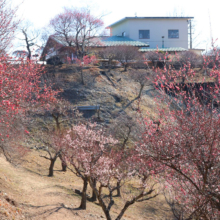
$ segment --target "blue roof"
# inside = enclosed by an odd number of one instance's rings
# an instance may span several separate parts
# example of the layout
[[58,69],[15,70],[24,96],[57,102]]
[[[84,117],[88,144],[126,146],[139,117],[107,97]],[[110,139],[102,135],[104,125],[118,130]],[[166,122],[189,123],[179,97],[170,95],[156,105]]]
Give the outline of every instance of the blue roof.
[[121,45],[132,46],[143,47],[147,47],[150,45],[139,41],[137,41],[125,36],[111,36],[109,37],[101,37],[100,39],[102,44],[104,44],[101,46],[107,46],[105,47],[113,46],[117,46]]
[[140,48],[139,51],[142,52],[157,51],[170,52],[174,52],[187,51],[187,49],[180,47],[175,47],[161,48],[150,48],[142,47],[144,48]]
[[[119,46],[125,45],[128,46],[145,47],[149,47],[149,45],[145,43],[138,41],[132,39],[125,36],[104,36],[100,37],[95,37],[89,41],[89,46],[94,47],[102,47]],[[64,46],[69,46],[63,37],[53,36],[55,35],[51,36],[50,37],[60,44]]]

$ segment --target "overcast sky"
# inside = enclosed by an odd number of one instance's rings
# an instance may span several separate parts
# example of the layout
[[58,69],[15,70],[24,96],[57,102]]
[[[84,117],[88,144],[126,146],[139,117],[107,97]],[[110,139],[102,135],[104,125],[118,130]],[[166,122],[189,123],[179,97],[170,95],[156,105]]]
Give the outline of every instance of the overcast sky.
[[189,16],[194,17],[196,22],[196,32],[199,36],[196,43],[200,42],[202,43],[196,47],[207,49],[210,47],[210,36],[212,35],[214,39],[219,38],[219,46],[220,44],[220,4],[220,0],[182,0],[184,1],[176,0],[129,0],[89,0],[12,0],[16,5],[23,1],[19,7],[19,15],[24,19],[28,19],[38,28],[45,27],[54,16],[62,11],[63,7],[88,7],[91,9],[91,13],[97,16],[104,15],[103,19],[106,27],[107,26],[125,17],[138,15],[136,16],[172,16],[175,11],[180,15]]

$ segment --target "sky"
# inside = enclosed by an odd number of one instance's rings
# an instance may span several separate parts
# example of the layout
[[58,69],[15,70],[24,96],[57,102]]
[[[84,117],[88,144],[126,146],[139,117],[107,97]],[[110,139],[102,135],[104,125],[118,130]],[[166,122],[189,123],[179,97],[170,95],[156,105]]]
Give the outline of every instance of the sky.
[[196,36],[194,47],[206,49],[209,49],[211,45],[211,35],[214,40],[219,39],[216,44],[220,46],[220,12],[219,8],[220,2],[219,0],[172,0],[135,0],[131,1],[125,0],[108,0],[110,1],[102,0],[12,0],[13,4],[19,5],[18,15],[22,17],[23,20],[28,20],[33,23],[34,26],[39,29],[45,27],[53,17],[59,13],[61,13],[64,7],[89,7],[92,14],[98,17],[103,16],[102,18],[106,27],[111,24],[125,17],[134,16],[136,15],[141,17],[154,16],[167,16],[180,15],[194,17],[195,23],[195,29],[194,34]]

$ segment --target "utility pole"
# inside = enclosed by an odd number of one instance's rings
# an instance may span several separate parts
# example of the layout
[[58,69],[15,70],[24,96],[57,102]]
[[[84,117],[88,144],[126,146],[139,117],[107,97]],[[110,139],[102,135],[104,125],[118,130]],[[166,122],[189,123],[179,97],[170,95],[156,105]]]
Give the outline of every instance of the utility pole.
[[188,29],[189,33],[188,31],[189,39],[189,45],[188,45],[191,50],[192,48],[192,20],[190,19],[186,22],[188,22]]
[[211,19],[209,10],[208,9],[209,19],[210,27],[210,31],[211,45],[213,49],[214,47],[213,36],[212,32]]
[[192,49],[192,23],[190,18],[190,49]]

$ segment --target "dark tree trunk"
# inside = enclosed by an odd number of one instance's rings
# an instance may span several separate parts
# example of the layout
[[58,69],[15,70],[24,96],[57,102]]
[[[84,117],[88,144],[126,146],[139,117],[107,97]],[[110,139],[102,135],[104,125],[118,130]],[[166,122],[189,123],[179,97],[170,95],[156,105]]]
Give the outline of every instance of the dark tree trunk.
[[[97,197],[94,190],[92,190],[92,194],[91,201],[96,201],[97,199]],[[93,183],[96,188],[96,180],[94,178]]]
[[112,59],[109,59],[108,64],[108,72],[110,72],[112,67]]
[[53,176],[53,172],[54,166],[56,159],[57,158],[54,158],[50,160],[49,174],[48,176],[51,177]]
[[52,118],[53,117],[56,123],[56,127],[59,132],[60,130],[60,124],[59,119],[61,115],[58,113],[56,116],[53,112],[52,114]]
[[118,180],[117,183],[117,195],[115,196],[121,197],[120,184],[120,180]]
[[[108,207],[107,208],[101,196],[101,193],[99,192],[98,191],[96,187],[95,188],[94,180],[90,179],[89,184],[90,182],[90,185],[94,191],[94,192],[96,195],[100,205],[101,206],[103,211],[105,215],[107,220],[112,220],[110,214],[110,210],[109,212],[110,208],[109,210]],[[101,188],[100,186],[99,190],[101,191],[102,186]]]
[[25,30],[22,30],[23,34],[24,34],[25,38],[26,47],[28,51],[28,56],[27,57],[29,61],[31,59],[31,55],[30,42],[28,39],[28,38],[27,34]]
[[83,67],[81,67],[81,81],[84,86],[85,84],[83,73]]
[[132,201],[127,201],[120,213],[115,220],[120,220],[124,214],[126,210],[127,210],[129,206],[135,203],[135,202],[134,198]]
[[62,155],[59,156],[59,157],[61,161],[62,169],[62,171],[66,172],[67,168],[67,164],[65,158],[64,159]]
[[112,220],[111,215],[110,217],[110,212],[106,209],[108,208],[103,208],[102,203],[101,205],[102,209],[105,215],[107,220]]
[[141,85],[138,96],[136,97],[138,98],[142,97],[141,96],[142,91],[144,87],[144,85]]
[[62,167],[62,171],[66,172],[67,168],[67,165],[65,161],[62,161],[61,163]]
[[128,64],[126,62],[124,65],[124,72],[128,71],[127,70]]
[[79,207],[81,209],[86,210],[86,202],[87,198],[86,193],[88,184],[88,180],[86,176],[83,180],[83,187],[82,194],[81,203]]

